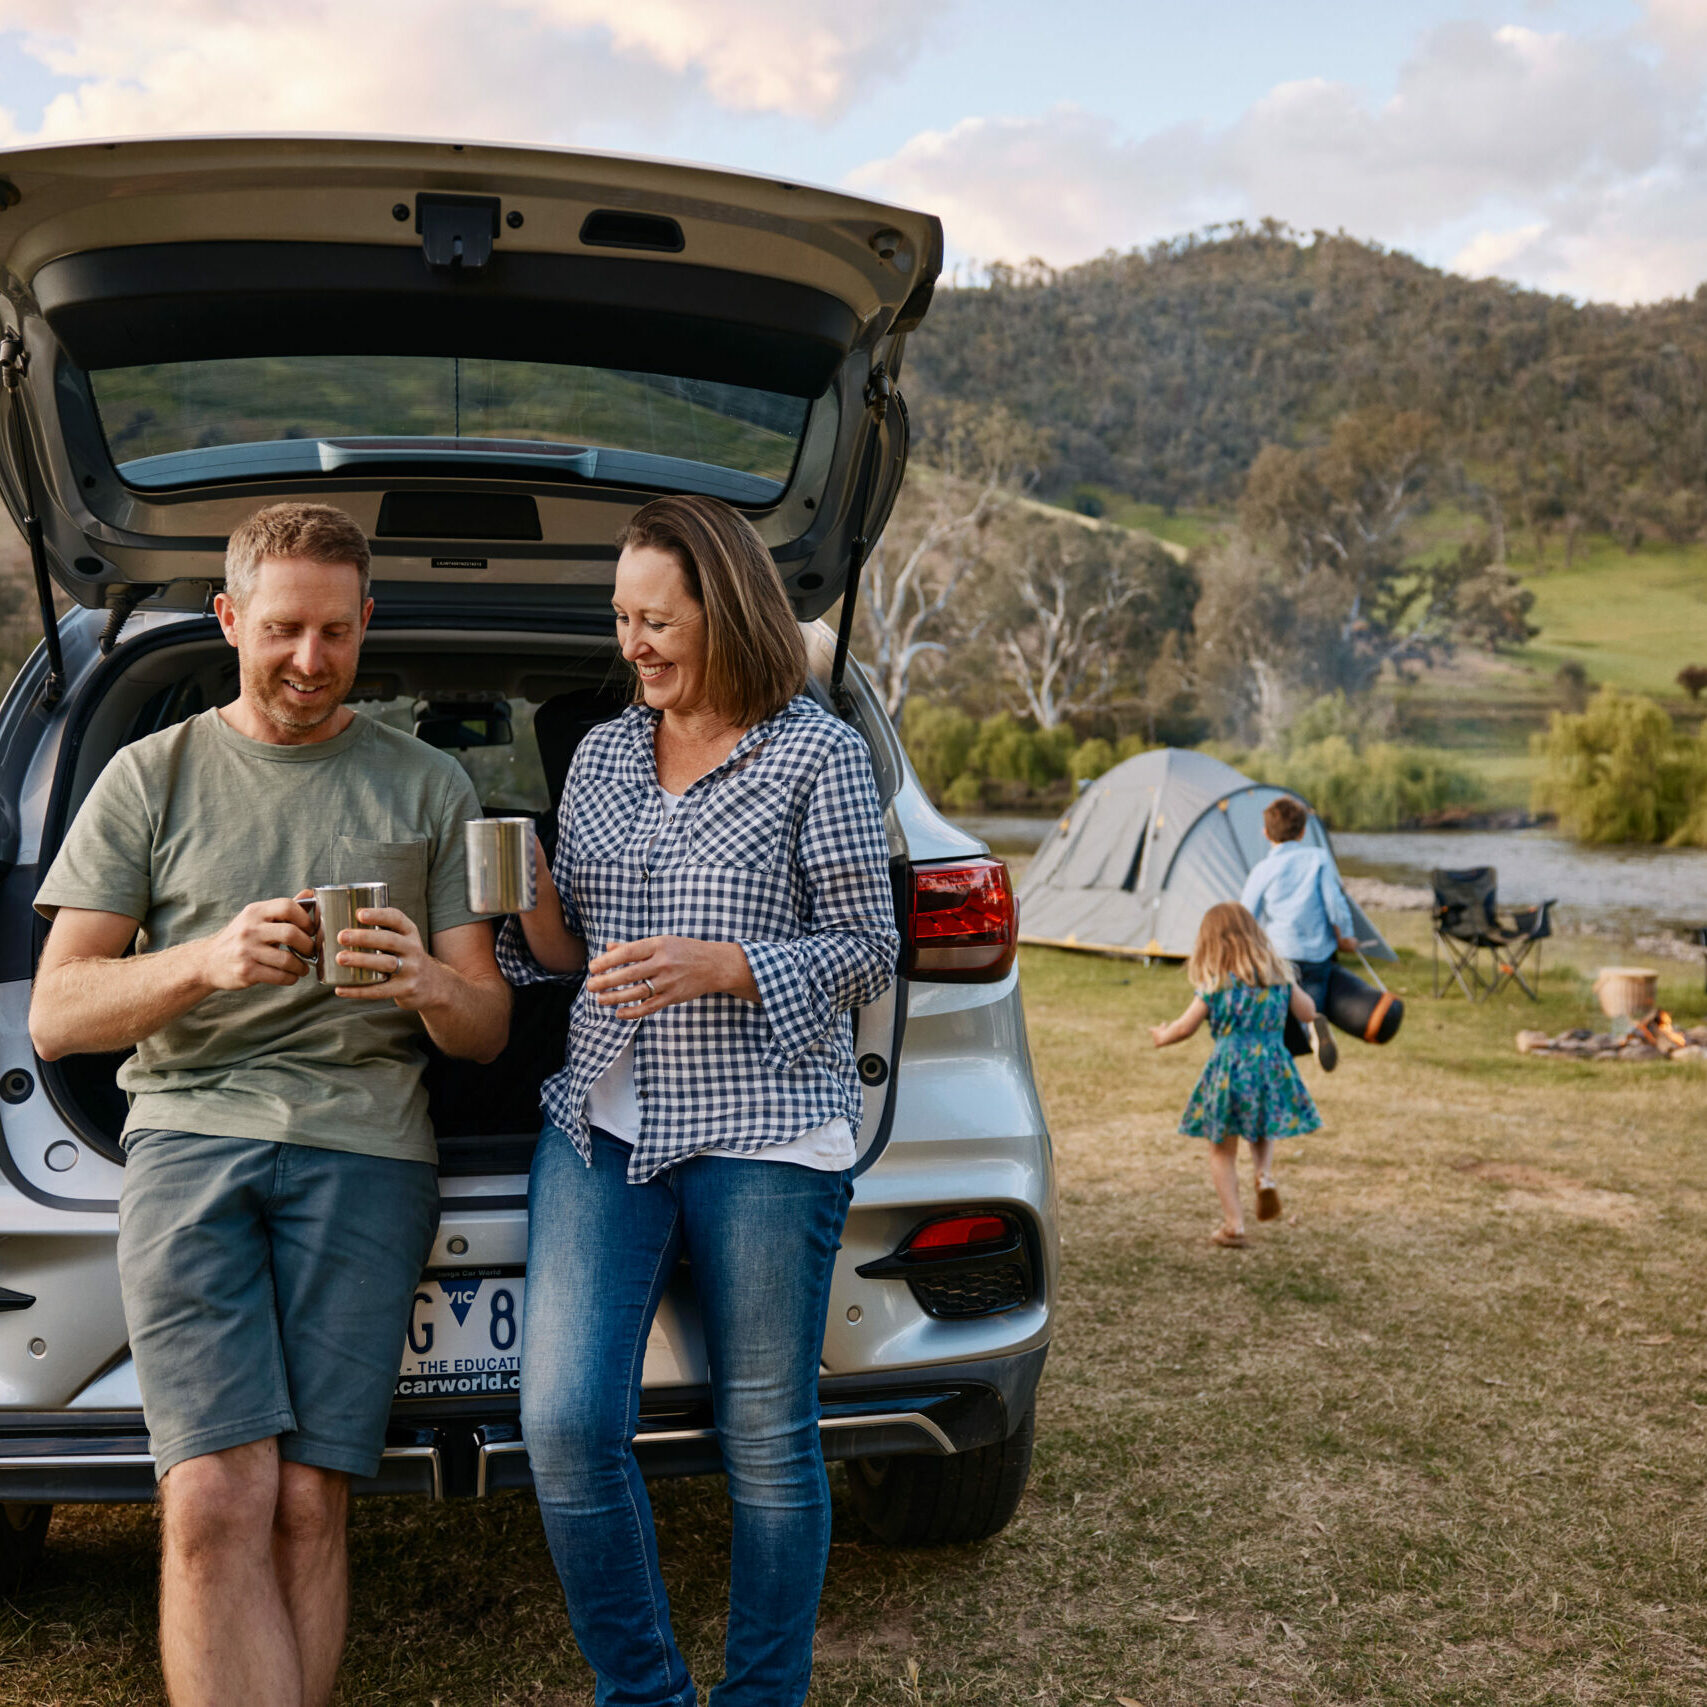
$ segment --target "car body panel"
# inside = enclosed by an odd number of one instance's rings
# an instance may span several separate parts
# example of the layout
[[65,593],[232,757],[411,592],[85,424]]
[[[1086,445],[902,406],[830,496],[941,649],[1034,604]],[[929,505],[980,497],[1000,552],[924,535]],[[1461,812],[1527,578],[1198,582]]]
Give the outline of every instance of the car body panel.
[[[1032,1079],[1016,973],[988,985],[903,981],[859,1018],[858,1049],[883,1061],[882,1084],[867,1084],[862,1163],[835,1273],[823,1355],[823,1389],[842,1409],[826,1416],[825,1453],[928,1451],[978,1444],[1018,1421],[1008,1407],[1028,1402],[1049,1337],[1058,1272],[1055,1189],[1046,1121]],[[144,1498],[149,1460],[136,1432],[140,1397],[128,1355],[114,1252],[121,1163],[66,1126],[28,1041],[28,977],[0,981],[0,1087],[13,1070],[30,1075],[30,1094],[0,1104],[0,1284],[35,1297],[29,1309],[0,1313],[0,1497]],[[76,611],[64,621],[70,688],[51,712],[33,704],[39,652],[0,709],[0,777],[15,780],[20,808],[3,928],[9,939],[35,932],[25,910],[37,884],[50,798],[64,814],[74,805],[63,767],[81,764],[81,696],[210,632],[204,619],[175,613],[139,614],[109,658],[95,645],[96,613]],[[1034,1240],[1038,1290],[1023,1307],[987,1317],[948,1321],[925,1314],[903,1281],[859,1276],[858,1267],[889,1254],[921,1221],[970,1203],[1016,1212]],[[395,1427],[432,1433],[431,1447],[401,1438],[373,1490],[424,1493],[527,1485],[525,1452],[513,1434],[513,1399],[445,1432],[443,1408],[425,1400],[398,1403]],[[939,816],[924,797],[870,685],[855,665],[847,680],[848,702],[871,747],[891,850],[902,861],[983,857],[986,846]],[[427,1271],[525,1267],[525,1179],[492,1173],[444,1179],[442,1219]],[[680,1275],[665,1297],[645,1355],[643,1407],[669,1415],[702,1402],[708,1369],[691,1292]],[[715,1436],[703,1422],[649,1435],[644,1460],[662,1472],[714,1468]],[[811,669],[823,680],[833,641],[820,623],[805,630]],[[896,1395],[925,1409],[895,1411]]]

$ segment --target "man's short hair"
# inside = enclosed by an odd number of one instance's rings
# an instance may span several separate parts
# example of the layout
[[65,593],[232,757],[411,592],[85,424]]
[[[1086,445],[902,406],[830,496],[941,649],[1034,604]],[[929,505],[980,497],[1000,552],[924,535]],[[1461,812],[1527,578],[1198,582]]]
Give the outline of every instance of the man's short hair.
[[1265,830],[1270,841],[1276,844],[1297,840],[1303,835],[1307,825],[1308,813],[1302,802],[1290,796],[1282,795],[1273,800],[1264,810],[1263,819]]
[[365,603],[369,588],[370,549],[366,536],[354,519],[342,510],[325,504],[290,501],[267,506],[248,518],[230,535],[225,562],[225,592],[240,609],[253,591],[259,564],[266,558],[307,560],[322,565],[351,565],[358,571],[361,598]]

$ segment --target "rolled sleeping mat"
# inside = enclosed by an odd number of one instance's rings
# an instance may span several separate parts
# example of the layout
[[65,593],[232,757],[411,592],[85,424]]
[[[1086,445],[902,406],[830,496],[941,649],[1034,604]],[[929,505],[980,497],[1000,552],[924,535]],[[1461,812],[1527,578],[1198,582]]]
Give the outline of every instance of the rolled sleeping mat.
[[1329,1021],[1337,1028],[1368,1043],[1385,1044],[1398,1034],[1405,1008],[1402,1000],[1391,992],[1374,987],[1337,964],[1330,974],[1324,1010]]

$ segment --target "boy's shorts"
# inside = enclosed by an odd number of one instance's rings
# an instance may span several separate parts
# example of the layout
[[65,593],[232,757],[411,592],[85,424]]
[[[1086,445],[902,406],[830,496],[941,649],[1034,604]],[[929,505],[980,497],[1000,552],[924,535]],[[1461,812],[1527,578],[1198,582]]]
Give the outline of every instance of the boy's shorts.
[[1311,999],[1318,1011],[1324,1010],[1331,976],[1338,963],[1331,957],[1320,961],[1290,961],[1293,980]]
[[119,1214],[118,1259],[127,1327],[158,1479],[183,1460],[275,1436],[282,1458],[364,1478],[377,1474],[414,1292],[438,1225],[437,1171],[428,1163],[339,1152],[288,1143],[144,1129],[128,1136]]

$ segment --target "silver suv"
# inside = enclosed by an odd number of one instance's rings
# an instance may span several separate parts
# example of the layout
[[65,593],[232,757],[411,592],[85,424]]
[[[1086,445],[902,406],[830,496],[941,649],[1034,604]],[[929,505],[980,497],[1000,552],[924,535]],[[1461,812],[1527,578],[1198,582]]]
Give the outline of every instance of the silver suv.
[[[548,150],[303,138],[84,145],[0,153],[0,479],[32,554],[45,637],[0,707],[0,1578],[19,1583],[40,1555],[54,1502],[146,1500],[154,1487],[114,1261],[123,1105],[112,1057],[35,1058],[25,1020],[43,927],[30,908],[38,882],[95,776],[121,746],[235,695],[235,660],[208,614],[227,534],[246,513],[281,496],[323,498],[355,514],[371,537],[377,608],[354,697],[361,709],[460,756],[489,809],[551,819],[575,742],[625,699],[608,604],[617,529],[660,491],[712,492],[744,508],[771,547],[808,633],[815,693],[867,739],[886,812],[903,949],[900,982],[857,1022],[867,1106],[856,1191],[835,1276],[822,1368],[824,1451],[847,1462],[853,1506],[893,1544],[972,1539],[1002,1527],[1024,1489],[1058,1262],[1051,1150],[1030,1067],[1014,964],[1015,910],[1005,867],[931,808],[848,645],[862,557],[887,516],[904,471],[908,419],[897,386],[906,336],[927,312],[942,250],[933,217],[759,177]],[[569,986],[521,991],[509,1049],[490,1067],[434,1058],[426,1066],[442,1160],[443,1224],[416,1298],[377,1492],[477,1497],[530,1482],[517,1408],[518,1321],[525,1304],[525,1188],[542,1077],[558,1065]],[[648,1345],[638,1451],[649,1473],[714,1472],[720,1462],[692,1291],[677,1278]],[[74,607],[54,622],[54,583]]]

